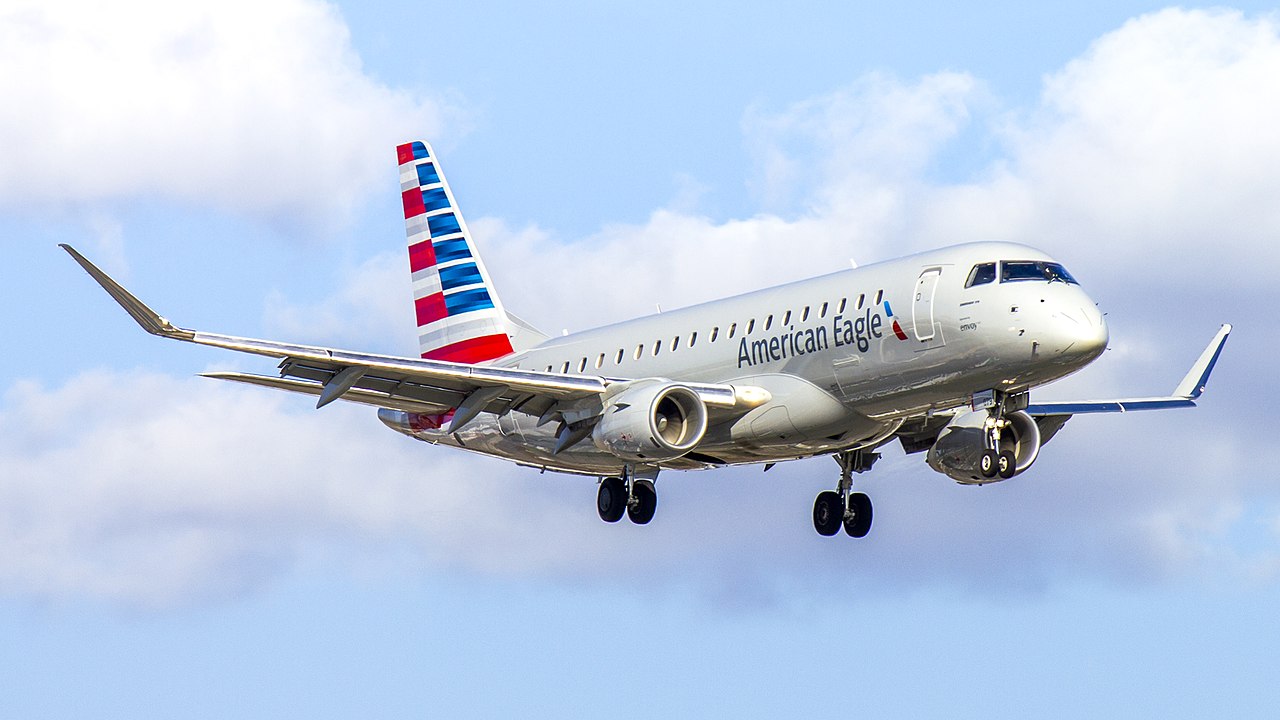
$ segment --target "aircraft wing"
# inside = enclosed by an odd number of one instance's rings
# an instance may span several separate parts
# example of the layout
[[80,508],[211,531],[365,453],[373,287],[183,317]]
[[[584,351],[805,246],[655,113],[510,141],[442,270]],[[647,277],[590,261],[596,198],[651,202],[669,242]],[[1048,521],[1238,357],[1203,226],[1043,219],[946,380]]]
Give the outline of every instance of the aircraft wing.
[[1232,328],[1230,324],[1224,324],[1171,395],[1162,397],[1064,402],[1032,403],[1025,410],[1034,417],[1065,416],[1080,414],[1125,412],[1195,406],[1197,400],[1204,391],[1212,371],[1221,353]]
[[[279,377],[230,372],[205,373],[209,377],[318,396],[317,409],[339,399],[376,406],[427,414],[455,411],[450,431],[456,430],[484,411],[500,414],[515,410],[547,418],[568,407],[592,406],[615,380],[589,375],[567,375],[527,370],[373,354],[208,333],[178,327],[156,313],[73,248],[60,244],[148,333],[166,338],[281,359]],[[697,392],[710,409],[746,411],[759,404],[757,389],[715,384],[680,383]]]

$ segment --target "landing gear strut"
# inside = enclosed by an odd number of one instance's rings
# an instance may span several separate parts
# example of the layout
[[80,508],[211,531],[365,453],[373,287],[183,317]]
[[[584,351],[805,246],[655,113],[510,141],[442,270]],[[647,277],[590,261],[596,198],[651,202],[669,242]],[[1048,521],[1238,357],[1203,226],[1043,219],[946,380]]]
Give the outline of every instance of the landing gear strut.
[[866,536],[871,528],[873,512],[871,500],[866,494],[852,491],[852,474],[868,471],[881,456],[877,453],[861,450],[839,452],[834,456],[841,469],[841,476],[836,490],[820,492],[815,500],[813,518],[816,531],[823,536],[835,535],[842,525],[849,536],[859,538]]
[[1006,406],[1011,398],[1001,393],[994,394],[994,399],[988,418],[983,422],[985,449],[980,459],[979,469],[984,478],[993,478],[998,476],[1003,479],[1010,479],[1016,472],[1016,457],[1011,450],[1001,449],[1001,443],[1005,428],[1009,425],[1009,421],[1005,416]]
[[618,522],[625,513],[633,523],[640,525],[650,523],[656,511],[657,497],[653,479],[637,478],[630,467],[625,467],[622,477],[606,477],[601,479],[597,497],[597,509],[600,517],[603,521],[611,523]]

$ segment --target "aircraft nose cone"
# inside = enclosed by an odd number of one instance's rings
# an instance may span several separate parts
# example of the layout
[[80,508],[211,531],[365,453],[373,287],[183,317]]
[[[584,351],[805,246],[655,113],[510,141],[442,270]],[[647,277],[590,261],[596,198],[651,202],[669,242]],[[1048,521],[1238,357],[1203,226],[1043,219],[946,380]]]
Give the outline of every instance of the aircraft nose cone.
[[1105,350],[1109,341],[1109,334],[1105,320],[1096,307],[1090,305],[1073,310],[1064,310],[1057,314],[1057,350],[1060,354],[1085,361],[1093,360]]

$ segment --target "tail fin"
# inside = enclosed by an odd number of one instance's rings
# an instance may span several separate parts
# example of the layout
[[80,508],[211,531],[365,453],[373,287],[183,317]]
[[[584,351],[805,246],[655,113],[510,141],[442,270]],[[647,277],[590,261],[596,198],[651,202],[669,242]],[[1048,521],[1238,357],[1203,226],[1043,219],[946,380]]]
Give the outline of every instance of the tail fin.
[[513,353],[513,344],[508,334],[507,317],[443,174],[435,161],[434,151],[424,142],[414,142],[397,146],[399,168],[421,354],[422,358],[479,364]]

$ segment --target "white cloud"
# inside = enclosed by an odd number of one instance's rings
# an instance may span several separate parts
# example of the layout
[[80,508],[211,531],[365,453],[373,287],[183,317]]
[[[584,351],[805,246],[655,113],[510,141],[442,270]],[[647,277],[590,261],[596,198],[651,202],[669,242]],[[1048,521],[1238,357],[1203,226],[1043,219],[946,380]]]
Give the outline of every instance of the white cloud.
[[342,221],[373,187],[388,185],[387,172],[395,142],[438,132],[451,110],[407,91],[391,88],[364,74],[344,23],[333,6],[314,0],[234,0],[212,4],[147,1],[105,4],[84,0],[54,3],[18,0],[0,8],[0,141],[0,203],[10,206],[88,204],[139,198],[166,198],[205,207],[262,215],[301,233]]
[[368,408],[337,407],[335,412],[312,412],[306,399],[227,386],[205,379],[178,380],[158,375],[91,372],[52,390],[22,382],[9,389],[1,415],[0,539],[8,550],[0,562],[0,587],[6,592],[58,597],[101,596],[129,603],[167,605],[197,598],[235,594],[273,580],[305,558],[334,543],[356,550],[371,546],[381,554],[419,543],[424,557],[439,557],[461,532],[495,522],[469,508],[477,494],[497,493],[495,479],[467,477],[478,469],[461,454],[418,454],[424,447],[387,431]]
[[[927,235],[971,231],[1021,234],[1036,243],[1060,247],[1098,266],[1151,267],[1145,278],[1202,282],[1206,279],[1272,285],[1268,261],[1276,259],[1275,243],[1258,241],[1280,233],[1280,206],[1274,192],[1280,167],[1280,138],[1270,129],[1280,125],[1280,87],[1273,80],[1280,68],[1280,40],[1274,18],[1247,19],[1237,12],[1167,10],[1134,19],[1095,42],[1085,54],[1047,78],[1041,104],[1024,119],[1011,118],[1004,126],[1010,157],[992,168],[991,177],[963,187],[940,187],[923,202]],[[1144,281],[1132,275],[1125,282]]]
[[383,252],[348,272],[335,292],[323,301],[315,305],[301,306],[291,303],[282,293],[276,292],[267,297],[265,312],[265,326],[273,337],[289,338],[293,341],[410,356],[416,355],[415,324],[406,250]]
[[[1275,548],[1246,552],[1234,550],[1227,536],[1251,490],[1245,478],[1254,466],[1227,430],[1207,420],[1141,426],[1137,418],[1081,419],[1048,449],[1034,474],[991,488],[962,488],[892,449],[875,473],[858,480],[877,500],[877,528],[867,541],[818,538],[808,523],[811,497],[834,481],[835,465],[824,458],[782,465],[765,476],[757,467],[662,477],[660,517],[649,527],[603,525],[593,513],[594,485],[590,479],[551,475],[408,440],[386,430],[367,408],[338,405],[315,412],[307,399],[193,378],[90,372],[54,389],[21,382],[10,389],[0,412],[0,543],[11,550],[0,557],[0,594],[54,598],[99,597],[132,606],[164,607],[259,592],[303,564],[319,562],[364,572],[371,567],[432,567],[470,574],[576,584],[626,584],[645,594],[691,587],[716,602],[738,605],[777,602],[796,589],[881,594],[930,585],[954,585],[984,593],[1034,592],[1065,577],[1099,578],[1122,584],[1160,582],[1208,573],[1228,581],[1253,580],[1277,565]],[[1159,453],[1165,444],[1201,448],[1194,456]],[[1136,438],[1120,448],[1112,443],[1120,432]]]
[[766,206],[783,211],[797,207],[814,214],[842,213],[868,199],[884,203],[883,194],[921,183],[921,173],[935,157],[939,147],[952,138],[968,123],[972,107],[982,102],[986,91],[968,74],[945,72],[926,76],[912,85],[879,73],[868,74],[847,88],[798,103],[774,114],[757,107],[749,110],[743,124],[748,146],[761,172],[753,183]]

